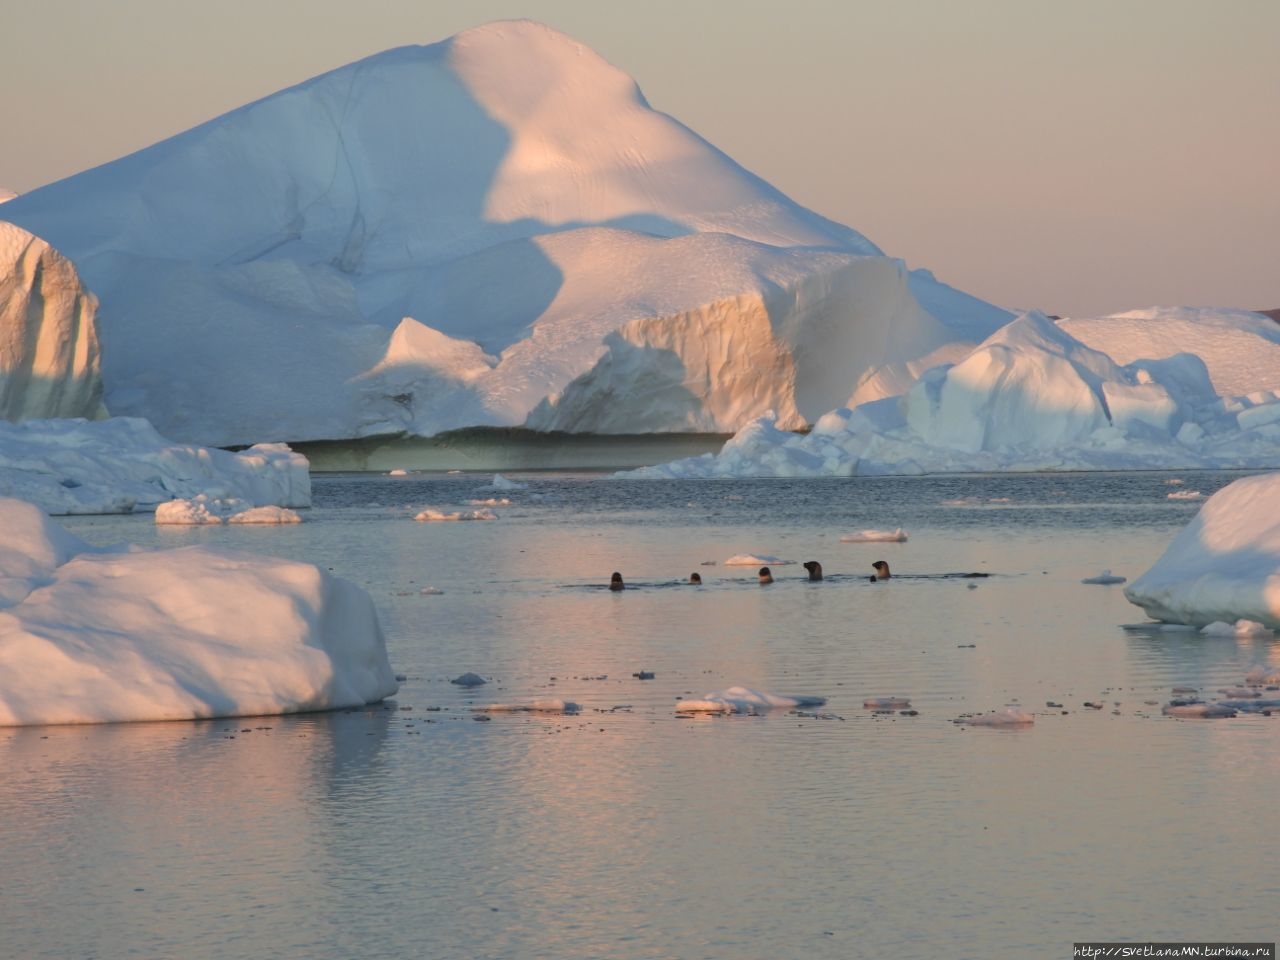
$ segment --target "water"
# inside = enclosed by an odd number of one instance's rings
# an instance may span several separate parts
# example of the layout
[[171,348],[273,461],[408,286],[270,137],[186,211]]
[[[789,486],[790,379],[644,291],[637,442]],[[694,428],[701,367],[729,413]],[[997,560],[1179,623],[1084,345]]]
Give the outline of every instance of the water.
[[[592,476],[523,475],[524,492],[477,492],[489,476],[318,477],[308,522],[293,528],[156,528],[145,518],[76,518],[66,524],[91,542],[210,543],[310,560],[368,587],[380,606],[394,668],[408,677],[394,703],[338,714],[207,722],[0,730],[0,956],[29,958],[414,957],[434,958],[1065,957],[1077,940],[1274,940],[1275,800],[1280,782],[1275,718],[1180,722],[1159,716],[1173,686],[1235,686],[1254,663],[1280,660],[1278,642],[1121,630],[1143,616],[1116,588],[1079,584],[1105,567],[1132,578],[1148,568],[1197,507],[1166,499],[1172,489],[1218,490],[1231,474],[1178,474],[1066,475],[808,481],[615,482]],[[830,698],[816,716],[678,718],[674,701],[735,685]],[[417,510],[495,496],[513,499],[495,522],[412,523]],[[744,551],[822,562],[829,579],[809,585],[800,566],[774,565],[775,585],[758,587],[754,569],[722,565]],[[548,697],[579,702],[577,716],[518,713],[474,721],[472,705]],[[1037,714],[1031,729],[968,729],[954,719],[1012,703]],[[881,557],[899,574],[985,571],[987,579],[864,579]],[[841,544],[841,533],[903,526],[908,543]],[[917,717],[862,710],[867,696],[909,696]],[[470,692],[447,681],[470,669],[493,681]],[[615,568],[631,586],[618,595],[603,588]],[[679,583],[698,570],[702,589]]]

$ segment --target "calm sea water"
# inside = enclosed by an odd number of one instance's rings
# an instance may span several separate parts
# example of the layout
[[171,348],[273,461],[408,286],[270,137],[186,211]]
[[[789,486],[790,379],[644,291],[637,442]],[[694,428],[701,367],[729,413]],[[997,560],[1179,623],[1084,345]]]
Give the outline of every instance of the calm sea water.
[[[1125,631],[1119,625],[1144,619],[1116,588],[1080,584],[1105,568],[1133,579],[1155,560],[1198,507],[1166,497],[1174,489],[1214,492],[1233,476],[1192,473],[779,481],[625,482],[592,476],[516,475],[529,489],[506,494],[480,490],[488,476],[318,477],[307,522],[294,528],[156,528],[148,518],[76,518],[65,524],[91,542],[206,543],[309,560],[365,586],[379,603],[394,668],[407,677],[393,703],[347,713],[225,721],[0,730],[0,956],[18,958],[917,958],[1069,957],[1073,941],[1276,940],[1280,718],[1181,722],[1159,715],[1175,685],[1213,693],[1280,654],[1278,642]],[[690,719],[675,715],[674,701],[739,684],[774,693],[827,696],[828,706],[812,713]],[[809,585],[800,566],[776,565],[771,587],[723,560],[745,551],[822,562],[829,579]],[[415,512],[509,495],[495,522],[413,523]],[[579,702],[578,715],[509,714],[477,723],[472,706],[548,697]],[[954,719],[1014,703],[1037,714],[1034,727],[1009,731],[964,727]],[[896,577],[883,585],[865,580],[875,559],[888,559],[896,574],[989,573],[983,580]],[[842,533],[902,526],[908,543],[840,543]],[[869,712],[866,697],[908,696],[918,717]],[[448,682],[468,670],[492,679],[472,692]],[[616,595],[602,587],[617,569],[632,587]],[[696,570],[703,588],[678,583]]]

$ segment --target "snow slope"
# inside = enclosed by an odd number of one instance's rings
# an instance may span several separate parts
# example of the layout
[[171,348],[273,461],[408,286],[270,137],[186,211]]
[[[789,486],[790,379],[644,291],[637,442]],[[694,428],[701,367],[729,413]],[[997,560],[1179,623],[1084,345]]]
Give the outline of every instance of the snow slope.
[[1189,525],[1181,531],[1153,566],[1124,589],[1126,597],[1157,620],[1203,627],[1215,622],[1236,623],[1242,619],[1280,630],[1280,473],[1238,479],[1209,498]]
[[[734,429],[773,406],[795,425],[834,405],[893,393],[956,340],[967,350],[1010,316],[888,259],[862,235],[801,208],[673,119],[649,107],[633,80],[572,39],[534,22],[492,23],[436,44],[391,50],[317,77],[129,156],[8,201],[3,214],[69,255],[101,302],[105,403],[114,415],[148,417],[166,437],[218,446],[276,440],[339,439],[405,431],[426,435],[466,425],[524,423],[544,428],[609,431]],[[609,411],[587,410],[599,384],[611,390]]]
[[98,417],[104,415],[99,365],[99,347],[95,329],[96,298],[83,287],[73,265],[47,243],[18,226],[0,220],[0,418],[15,421],[31,418],[62,417]]
[[149,552],[120,548],[97,551],[51,522],[37,506],[0,498],[0,661],[0,726],[186,719],[287,713],[362,705],[393,695],[397,689],[374,606],[367,592],[312,565],[198,547]]

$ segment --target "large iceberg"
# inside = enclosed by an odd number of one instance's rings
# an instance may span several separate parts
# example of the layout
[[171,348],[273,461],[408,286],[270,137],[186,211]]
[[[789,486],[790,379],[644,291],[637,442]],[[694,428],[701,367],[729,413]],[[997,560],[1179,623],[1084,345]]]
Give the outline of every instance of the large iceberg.
[[149,552],[93,548],[51,522],[38,507],[12,499],[0,500],[0,726],[186,719],[290,713],[361,705],[389,697],[398,690],[373,602],[363,589],[308,564],[196,547]]
[[772,408],[784,427],[803,427],[826,410],[901,393],[923,369],[957,359],[1011,316],[886,257],[866,238],[795,203],[646,101],[631,78],[570,38],[539,24],[521,21],[485,25],[436,44],[395,49],[324,74],[129,156],[9,200],[3,214],[68,255],[102,303],[98,326],[106,406],[114,416],[144,417],[176,441],[220,446],[409,433],[426,436],[469,425],[528,425],[545,431],[732,431]]
[[[740,430],[719,452],[630,472],[629,476],[650,478],[748,476],[788,477],[1002,471],[1270,467],[1280,462],[1280,326],[1254,313],[1203,311],[1212,322],[1209,331],[1181,341],[1193,348],[1219,336],[1232,338],[1237,350],[1271,357],[1246,376],[1233,367],[1232,355],[1206,346],[1206,356],[1173,351],[1185,321],[1174,311],[1174,327],[1158,337],[1163,321],[1155,315],[1127,330],[1120,323],[1105,348],[1130,361],[1122,365],[1110,354],[1085,345],[1068,332],[1082,326],[1060,323],[1034,311],[1009,322],[957,361],[927,369],[900,395],[835,409],[822,415],[806,435],[788,431],[772,415],[760,418]],[[1242,396],[1222,396],[1219,389],[1247,390]],[[1136,346],[1129,336],[1144,338]]]
[[32,418],[104,416],[98,342],[95,327],[96,298],[82,284],[72,263],[41,239],[14,224],[0,221],[0,419],[15,421]]
[[1157,620],[1203,627],[1216,622],[1235,624],[1242,619],[1280,630],[1280,473],[1238,479],[1206,500],[1194,520],[1176,536],[1168,548],[1150,569],[1125,588],[1125,596]]
[[152,510],[165,501],[203,496],[213,499],[237,498],[250,506],[309,507],[311,500],[309,464],[305,457],[282,444],[262,444],[237,452],[176,444],[159,435],[147,421],[134,418],[113,418],[100,421],[77,419],[29,420],[15,425],[0,421],[0,495],[32,501],[51,514],[123,513]]

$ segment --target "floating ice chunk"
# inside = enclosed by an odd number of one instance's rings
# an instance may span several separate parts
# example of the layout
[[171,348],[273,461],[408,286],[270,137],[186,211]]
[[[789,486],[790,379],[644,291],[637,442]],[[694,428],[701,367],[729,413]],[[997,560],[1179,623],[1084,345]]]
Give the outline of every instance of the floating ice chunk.
[[222,515],[210,511],[208,504],[199,500],[175,500],[157,505],[154,516],[154,522],[158,525],[220,525],[223,521]]
[[790,709],[800,707],[815,707],[826,705],[825,697],[775,695],[735,685],[722,691],[705,694],[702,698],[677,701],[675,708],[677,713],[732,713],[753,714],[776,709]]
[[265,525],[296,524],[302,522],[301,516],[293,510],[276,506],[262,506],[248,509],[232,515],[226,520],[228,524],[252,524]]
[[898,697],[877,697],[864,700],[863,707],[867,709],[888,710],[910,708],[911,704],[908,698]]
[[1280,699],[1275,698],[1265,699],[1254,699],[1243,698],[1218,701],[1218,706],[1240,712],[1257,713],[1280,711]]
[[432,521],[436,522],[447,521],[495,520],[498,516],[489,509],[480,509],[472,511],[443,512],[432,508],[428,508],[419,513],[413,518],[417,521]]
[[1123,583],[1127,581],[1126,577],[1112,574],[1110,570],[1106,569],[1100,574],[1093,577],[1083,579],[1080,583],[1087,584],[1101,584],[1103,585]]
[[1028,725],[1034,723],[1034,715],[1014,707],[1009,707],[1002,710],[994,711],[985,714],[963,717],[959,718],[958,722],[976,726],[986,726],[995,727]]
[[408,471],[402,468],[399,468],[388,471],[388,476],[399,477],[408,475]]
[[568,714],[580,712],[581,707],[577,703],[556,698],[550,699],[536,699],[529,701],[510,703],[495,703],[472,708],[477,712],[486,713],[534,712],[541,713],[559,713]]
[[489,507],[498,506],[509,506],[511,502],[510,498],[501,498],[470,499],[465,501],[467,505],[474,506],[485,506]]
[[36,506],[0,498],[0,606],[6,607],[0,630],[0,726],[169,720],[292,713],[363,705],[391,696],[397,689],[374,604],[364,590],[308,564],[194,546],[178,550],[93,549],[54,525]]
[[1162,707],[1162,714],[1173,717],[1210,719],[1215,718],[1229,718],[1237,716],[1237,709],[1220,703],[1209,703],[1201,701],[1173,701]]
[[901,527],[893,530],[886,530],[870,529],[840,536],[840,542],[906,542],[908,537]]
[[1262,694],[1259,691],[1247,688],[1222,688],[1217,691],[1224,697],[1230,699],[1252,699],[1261,698]]
[[1255,685],[1275,684],[1280,683],[1280,667],[1266,664],[1260,664],[1251,669],[1245,678],[1245,683]]
[[1269,627],[1257,622],[1241,618],[1234,623],[1215,621],[1207,625],[1200,630],[1201,634],[1206,636],[1237,637],[1270,636],[1273,632]]
[[1167,499],[1178,501],[1191,501],[1204,499],[1204,495],[1200,491],[1194,490],[1176,490],[1167,494]]
[[735,555],[724,561],[724,565],[735,566],[782,565],[795,564],[794,560],[787,560],[764,554],[756,554],[748,553]]
[[527,484],[507,479],[501,474],[495,473],[492,482],[486,487],[478,488],[482,490],[507,491],[520,490],[527,489]]
[[486,684],[487,682],[484,678],[473,672],[467,672],[451,680],[450,682],[457,685],[465,687],[474,687]]

